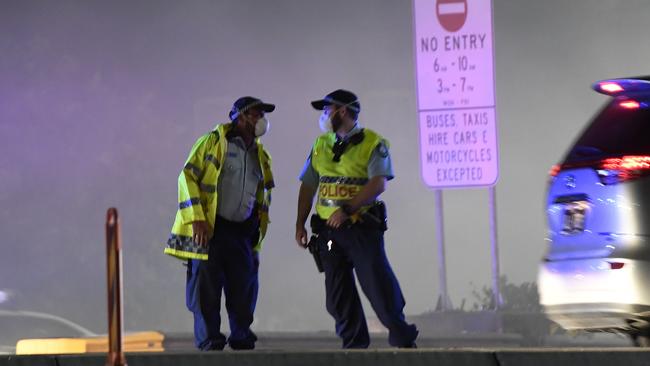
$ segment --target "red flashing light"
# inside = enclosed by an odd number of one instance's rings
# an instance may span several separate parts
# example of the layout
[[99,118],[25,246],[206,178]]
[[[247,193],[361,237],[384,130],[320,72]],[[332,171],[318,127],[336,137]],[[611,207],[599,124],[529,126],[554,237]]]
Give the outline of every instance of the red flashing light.
[[557,175],[561,169],[561,165],[557,164],[555,165],[553,165],[549,171],[549,175],[553,177],[557,176]]
[[620,106],[627,109],[637,109],[641,106],[640,105],[637,101],[631,100],[627,100],[619,103]]
[[620,269],[624,267],[625,263],[617,262],[609,262],[610,266],[611,269],[613,270]]
[[614,93],[619,92],[625,90],[619,84],[611,82],[600,83],[600,89],[605,92],[610,93]]

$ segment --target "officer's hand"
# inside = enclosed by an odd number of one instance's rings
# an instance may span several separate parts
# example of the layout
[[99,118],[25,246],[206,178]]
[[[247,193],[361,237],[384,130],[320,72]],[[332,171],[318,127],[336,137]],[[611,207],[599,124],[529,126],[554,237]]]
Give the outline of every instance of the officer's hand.
[[333,228],[337,229],[350,218],[349,217],[341,208],[339,208],[331,215],[327,221],[327,225]]
[[206,246],[208,243],[211,237],[210,229],[207,221],[192,221],[193,237],[193,241],[201,246]]
[[307,247],[308,239],[308,235],[306,229],[302,226],[297,226],[296,228],[295,239],[297,243],[300,247],[304,249]]

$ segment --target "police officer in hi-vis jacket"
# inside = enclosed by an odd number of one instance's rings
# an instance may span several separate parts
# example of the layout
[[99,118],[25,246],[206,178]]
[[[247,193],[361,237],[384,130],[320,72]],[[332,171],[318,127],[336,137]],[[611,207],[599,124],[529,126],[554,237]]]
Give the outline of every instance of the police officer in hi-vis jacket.
[[[242,97],[235,102],[229,114],[230,123],[218,125],[214,130],[199,138],[193,147],[178,180],[179,205],[174,224],[164,252],[187,262],[186,302],[188,308],[194,315],[195,346],[201,350],[222,350],[227,342],[232,349],[253,349],[257,338],[250,328],[257,299],[259,254],[268,223],[268,209],[274,184],[271,169],[271,158],[258,139],[268,130],[269,124],[264,115],[274,110],[275,106],[252,97]],[[224,292],[231,333],[227,340],[220,330],[220,308],[222,291]]]
[[[326,308],[335,320],[337,334],[342,337],[342,348],[368,348],[370,341],[366,321],[355,283],[355,274],[379,319],[389,331],[389,342],[392,346],[408,348],[414,347],[418,332],[415,326],[406,322],[403,310],[405,303],[399,284],[390,266],[384,250],[383,234],[386,229],[385,205],[376,199],[385,189],[387,181],[393,178],[388,142],[381,136],[368,128],[362,128],[357,121],[360,110],[360,104],[355,94],[339,89],[312,103],[313,108],[323,111],[320,118],[320,125],[325,133],[317,138],[300,176],[302,182],[299,191],[295,238],[299,246],[304,248],[314,244],[325,274]],[[316,195],[316,211],[311,220],[312,239],[309,243],[305,225],[313,204]]]

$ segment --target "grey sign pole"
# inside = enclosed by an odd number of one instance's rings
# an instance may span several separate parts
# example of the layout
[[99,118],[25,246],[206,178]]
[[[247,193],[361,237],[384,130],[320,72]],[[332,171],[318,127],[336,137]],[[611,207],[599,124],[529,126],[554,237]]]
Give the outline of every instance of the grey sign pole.
[[445,250],[444,237],[443,205],[442,198],[442,190],[437,189],[434,190],[435,200],[436,235],[438,248],[438,257],[439,279],[440,294],[438,302],[438,310],[452,310],[452,305],[448,294],[447,281],[446,258]]
[[492,270],[492,287],[494,299],[494,309],[498,311],[502,305],[502,299],[500,285],[500,271],[499,258],[498,241],[497,230],[496,207],[496,189],[494,185],[489,188],[490,225],[491,250]]

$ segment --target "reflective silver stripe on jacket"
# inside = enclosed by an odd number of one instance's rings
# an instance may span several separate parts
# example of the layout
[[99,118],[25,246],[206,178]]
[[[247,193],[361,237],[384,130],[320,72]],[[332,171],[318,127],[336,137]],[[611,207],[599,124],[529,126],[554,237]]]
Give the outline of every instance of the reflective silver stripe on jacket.
[[369,180],[366,178],[358,178],[339,176],[341,177],[327,176],[321,176],[319,180],[320,183],[335,184],[361,185],[365,185]]
[[179,203],[179,208],[182,209],[195,205],[197,205],[200,203],[200,199],[198,198],[191,198],[190,200],[184,201]]
[[340,200],[330,199],[320,198],[319,200],[319,204],[320,206],[333,207],[339,207],[347,203],[349,203],[349,200]]

